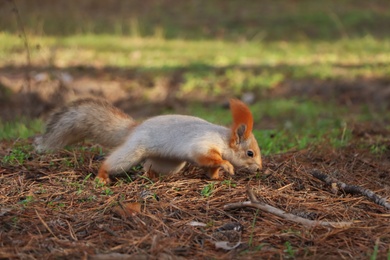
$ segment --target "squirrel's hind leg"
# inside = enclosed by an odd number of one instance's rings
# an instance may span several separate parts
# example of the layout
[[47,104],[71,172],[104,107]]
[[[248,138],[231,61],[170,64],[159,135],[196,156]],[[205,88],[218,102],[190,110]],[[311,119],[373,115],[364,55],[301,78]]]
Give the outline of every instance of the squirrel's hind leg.
[[144,158],[143,149],[139,147],[132,148],[125,145],[118,148],[111,153],[106,159],[101,166],[98,173],[96,178],[103,183],[110,183],[110,176],[123,172],[125,172],[142,161]]

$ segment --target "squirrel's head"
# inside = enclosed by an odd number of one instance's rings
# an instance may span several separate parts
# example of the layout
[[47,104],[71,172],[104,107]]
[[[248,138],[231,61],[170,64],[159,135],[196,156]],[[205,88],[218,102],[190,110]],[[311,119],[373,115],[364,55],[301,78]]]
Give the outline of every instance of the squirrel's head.
[[256,140],[252,132],[253,126],[253,118],[252,114],[250,110],[244,103],[239,100],[235,99],[230,99],[230,109],[232,114],[233,120],[233,124],[231,129],[230,146],[235,154],[231,159],[231,163],[239,169],[248,169],[251,171],[259,171],[262,167],[262,163],[260,149]]

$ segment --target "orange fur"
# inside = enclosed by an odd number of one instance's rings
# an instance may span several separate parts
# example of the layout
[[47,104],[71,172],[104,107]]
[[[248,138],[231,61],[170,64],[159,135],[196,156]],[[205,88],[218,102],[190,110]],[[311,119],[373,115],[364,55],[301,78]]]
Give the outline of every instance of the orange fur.
[[118,117],[119,118],[129,118],[129,115],[125,114],[124,112],[120,110],[115,108],[116,109],[112,109],[112,111],[113,115]]
[[99,169],[98,173],[99,174],[95,177],[101,181],[101,182],[106,184],[110,182],[109,175],[107,169],[107,167],[105,163],[103,163]]
[[215,149],[213,148],[212,147],[206,155],[201,155],[197,158],[196,162],[201,166],[211,167],[214,166],[219,165],[221,164],[223,160],[221,154]]
[[150,169],[146,169],[145,171],[148,178],[149,178],[153,180],[157,180],[160,175],[156,172]]
[[210,168],[209,171],[209,177],[212,179],[219,179],[219,167],[221,167],[230,174],[234,176],[234,168],[230,162],[226,160],[222,159],[222,155],[221,154],[217,149],[213,148],[211,148],[208,152],[207,154],[198,156],[195,160],[198,165],[201,166]]
[[214,180],[221,180],[222,178],[220,176],[219,172],[220,168],[218,167],[213,167],[208,169],[208,175],[207,175],[209,179]]
[[[250,135],[252,131],[253,127],[253,117],[251,112],[249,108],[241,101],[237,99],[230,99],[230,109],[232,114],[233,120],[232,130],[235,134],[237,130],[237,128],[241,125],[245,125],[246,129],[244,135],[244,139],[247,139]],[[234,133],[232,136],[231,144],[235,144],[237,141],[237,137]]]

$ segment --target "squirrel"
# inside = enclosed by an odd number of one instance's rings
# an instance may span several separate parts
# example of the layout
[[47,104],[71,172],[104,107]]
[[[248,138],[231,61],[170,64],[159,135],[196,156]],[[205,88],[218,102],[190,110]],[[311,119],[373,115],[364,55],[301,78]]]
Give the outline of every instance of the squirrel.
[[74,101],[51,114],[47,120],[45,132],[35,139],[35,147],[38,152],[43,152],[58,149],[85,139],[89,139],[107,148],[113,148],[111,152],[103,162],[96,177],[103,183],[108,183],[113,175],[126,171],[142,162],[146,173],[151,177],[177,173],[184,167],[187,162],[206,168],[210,179],[220,179],[219,172],[221,168],[233,176],[235,168],[240,169],[246,168],[251,171],[259,171],[262,167],[260,149],[252,132],[253,124],[253,117],[249,108],[241,101],[237,99],[230,99],[230,108],[234,124],[229,128],[214,124],[197,117],[177,114],[156,116],[139,123],[128,115],[105,100],[87,98]]

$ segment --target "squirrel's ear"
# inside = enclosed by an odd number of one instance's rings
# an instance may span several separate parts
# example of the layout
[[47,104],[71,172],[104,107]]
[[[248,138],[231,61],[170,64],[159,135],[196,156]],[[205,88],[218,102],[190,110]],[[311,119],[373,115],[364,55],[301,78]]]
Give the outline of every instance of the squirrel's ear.
[[253,118],[252,114],[250,110],[242,101],[235,99],[231,99],[230,102],[230,108],[232,115],[233,119],[231,143],[236,144],[242,141],[242,140],[246,140],[250,135],[252,131],[253,127]]

